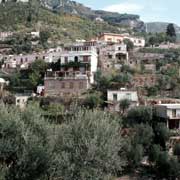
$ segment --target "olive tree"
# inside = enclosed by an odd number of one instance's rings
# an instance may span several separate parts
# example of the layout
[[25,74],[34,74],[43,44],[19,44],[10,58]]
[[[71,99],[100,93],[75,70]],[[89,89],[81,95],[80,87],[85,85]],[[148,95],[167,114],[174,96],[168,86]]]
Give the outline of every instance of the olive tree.
[[119,124],[116,118],[111,118],[113,117],[101,111],[80,110],[73,115],[66,123],[62,124],[56,133],[56,140],[54,143],[54,161],[51,172],[51,178],[67,180],[73,180],[71,179],[82,180],[100,180],[109,179],[113,175],[122,171],[124,166],[126,165],[126,160],[125,155],[123,149],[123,138],[121,137]]
[[18,109],[12,106],[8,107],[0,104],[0,160],[1,174],[0,178],[3,180],[32,180],[39,179],[44,176],[49,168],[49,157],[47,147],[47,143],[46,128],[44,120],[41,117],[36,108],[29,108],[22,112]]

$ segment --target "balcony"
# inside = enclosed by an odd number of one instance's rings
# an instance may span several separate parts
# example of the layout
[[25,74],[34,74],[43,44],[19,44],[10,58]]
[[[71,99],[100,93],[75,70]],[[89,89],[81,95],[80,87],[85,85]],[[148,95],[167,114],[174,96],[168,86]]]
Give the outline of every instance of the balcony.
[[173,114],[170,116],[168,116],[168,119],[172,120],[170,119],[175,120],[180,120],[180,114]]
[[79,68],[81,67],[90,68],[90,63],[88,62],[75,62],[71,61],[71,62],[64,63],[60,65],[62,68],[72,68],[70,67]]
[[60,80],[69,79],[89,79],[90,75],[91,75],[90,71],[86,71],[83,73],[80,71],[73,72],[65,71],[61,72],[63,71],[60,71],[56,72],[47,72],[45,76],[45,80],[56,79]]

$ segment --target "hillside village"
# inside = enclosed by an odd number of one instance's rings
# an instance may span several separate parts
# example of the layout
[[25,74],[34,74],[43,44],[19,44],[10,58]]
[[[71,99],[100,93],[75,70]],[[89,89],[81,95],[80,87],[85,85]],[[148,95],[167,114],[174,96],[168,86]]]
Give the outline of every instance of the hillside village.
[[[135,15],[124,15],[102,11],[96,11],[75,2],[67,1],[61,6],[62,1],[45,1],[40,4],[35,1],[14,2],[8,1],[0,1],[0,9],[13,7],[15,14],[21,8],[25,16],[16,18],[12,26],[6,22],[0,26],[0,157],[0,179],[5,180],[54,180],[58,179],[65,180],[75,179],[80,180],[127,180],[148,180],[159,179],[176,180],[180,179],[180,49],[177,28],[173,23],[167,24],[165,32],[148,32],[143,22]],[[0,12],[0,22],[3,21],[4,14]],[[13,15],[8,17],[13,23]],[[129,21],[133,22],[133,27],[129,26]],[[63,6],[64,12],[59,14]],[[93,28],[88,29],[89,23]],[[32,9],[32,15],[28,8]],[[32,19],[28,19],[30,14]]]

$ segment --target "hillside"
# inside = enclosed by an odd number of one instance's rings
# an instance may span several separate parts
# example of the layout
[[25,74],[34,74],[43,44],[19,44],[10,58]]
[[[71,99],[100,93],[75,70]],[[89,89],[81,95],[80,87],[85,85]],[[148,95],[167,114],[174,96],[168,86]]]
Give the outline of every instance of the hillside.
[[[155,33],[158,32],[158,33],[161,32],[166,32],[166,29],[169,23],[167,22],[148,22],[150,23],[146,23],[147,28],[147,32]],[[180,27],[177,26],[179,25],[174,24],[176,31],[179,35],[180,32]]]
[[4,4],[0,4],[0,31],[18,31],[25,32],[35,30],[41,30],[48,29],[51,34],[51,40],[59,40],[62,42],[67,42],[72,41],[76,39],[85,39],[91,38],[101,32],[119,32],[119,26],[114,26],[107,23],[99,23],[93,20],[75,15],[64,13],[55,13],[41,6],[37,1],[33,1],[33,4],[18,2],[20,3],[8,2]]
[[139,31],[143,31],[144,29],[144,24],[140,19],[139,15],[127,14],[122,14],[110,12],[99,10],[92,10],[92,9],[85,6],[84,5],[74,1],[66,0],[41,0],[41,3],[47,8],[57,12],[65,12],[70,14],[74,14],[88,18],[92,19],[93,20],[98,17],[102,18],[102,19],[111,24],[118,24],[126,26],[131,26],[129,27],[134,28]]

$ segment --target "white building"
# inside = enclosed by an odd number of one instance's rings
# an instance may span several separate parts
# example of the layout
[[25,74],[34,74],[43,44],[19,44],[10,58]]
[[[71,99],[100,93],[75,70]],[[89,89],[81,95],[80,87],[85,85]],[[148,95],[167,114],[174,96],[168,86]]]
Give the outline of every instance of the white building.
[[145,39],[141,37],[135,37],[127,36],[126,39],[128,39],[132,41],[134,45],[134,46],[139,47],[145,47]]
[[18,67],[23,69],[27,69],[31,63],[32,63],[36,60],[43,60],[48,63],[50,63],[58,60],[62,52],[63,51],[59,48],[55,49],[50,49],[46,52],[36,53],[29,54],[9,55],[3,57],[4,61],[4,63],[3,68],[7,69],[9,68],[13,69],[18,68]]
[[7,40],[5,39],[13,35],[13,32],[0,32],[0,40],[2,41]]
[[34,38],[39,38],[40,36],[40,32],[38,31],[33,31],[35,32],[31,32],[31,36]]
[[129,100],[131,104],[130,107],[137,106],[139,105],[139,101],[137,91],[131,91],[124,89],[120,89],[122,90],[108,90],[107,93],[108,106],[111,112],[112,111],[119,111],[120,109],[119,110],[119,105],[120,101],[125,100],[125,99]]
[[19,107],[20,109],[24,109],[26,107],[28,100],[30,97],[31,96],[26,95],[16,94],[14,97],[15,105]]
[[[66,47],[62,53],[60,54],[58,59],[61,61],[61,65],[63,65],[68,64],[72,62],[84,64],[84,67],[79,67],[79,68],[77,71],[83,72],[81,73],[83,74],[88,70],[90,74],[88,75],[90,79],[90,83],[93,84],[94,82],[94,75],[97,70],[98,62],[98,56],[96,47],[91,46],[77,45],[78,46],[74,46]],[[87,64],[87,68],[86,66]],[[75,71],[74,69],[73,71]]]
[[170,129],[180,129],[180,104],[158,104],[160,105],[156,105],[155,108],[157,117],[158,117],[166,121],[167,123],[167,127]]
[[138,37],[132,36],[128,34],[122,34],[108,33],[105,33],[101,34],[98,38],[97,36],[97,40],[101,41],[110,42],[117,43],[121,43],[126,39],[128,39],[132,41],[134,45],[134,46],[139,47],[144,47],[145,45],[145,39],[142,37]]

